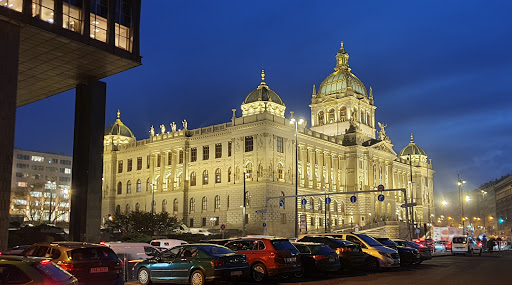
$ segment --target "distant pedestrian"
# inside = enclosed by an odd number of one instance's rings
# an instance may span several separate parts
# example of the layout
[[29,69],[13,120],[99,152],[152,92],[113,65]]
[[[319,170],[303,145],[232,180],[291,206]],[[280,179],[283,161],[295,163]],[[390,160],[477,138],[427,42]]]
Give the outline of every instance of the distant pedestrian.
[[495,243],[494,238],[493,240],[492,238],[487,241],[487,246],[489,253],[492,253],[493,252],[494,244]]

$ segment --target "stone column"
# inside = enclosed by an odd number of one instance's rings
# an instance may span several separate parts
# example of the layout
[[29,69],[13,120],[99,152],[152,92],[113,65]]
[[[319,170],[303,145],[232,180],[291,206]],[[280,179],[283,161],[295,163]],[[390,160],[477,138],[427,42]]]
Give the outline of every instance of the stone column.
[[14,141],[16,112],[18,65],[19,52],[20,32],[19,27],[10,23],[0,20],[0,103],[0,134],[2,138],[0,141],[0,251],[7,249],[8,243],[9,212],[11,188],[12,170]]
[[86,83],[78,84],[76,88],[75,119],[72,182],[70,232],[70,239],[74,241],[84,241],[99,242],[101,218],[101,205],[103,156],[103,140],[105,120],[106,86],[105,82],[91,80]]

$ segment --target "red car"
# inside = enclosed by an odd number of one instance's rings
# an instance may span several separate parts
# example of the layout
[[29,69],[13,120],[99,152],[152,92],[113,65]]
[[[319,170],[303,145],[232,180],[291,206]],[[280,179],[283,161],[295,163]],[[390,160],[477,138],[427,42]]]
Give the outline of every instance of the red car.
[[234,251],[245,255],[250,267],[252,279],[257,282],[261,282],[265,280],[266,277],[279,275],[288,276],[301,271],[301,266],[299,252],[290,242],[289,240],[280,238],[242,238],[228,242],[224,245]]

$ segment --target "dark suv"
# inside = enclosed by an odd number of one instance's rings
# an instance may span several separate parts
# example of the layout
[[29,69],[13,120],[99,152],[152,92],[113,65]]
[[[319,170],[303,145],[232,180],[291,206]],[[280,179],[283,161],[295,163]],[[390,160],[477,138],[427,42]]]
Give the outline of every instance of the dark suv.
[[251,277],[257,282],[263,282],[267,276],[273,276],[278,275],[289,276],[289,274],[294,274],[302,271],[301,266],[299,252],[290,242],[289,240],[280,238],[243,238],[228,242],[223,246],[225,246],[238,253],[245,254],[251,270]]
[[336,252],[339,257],[342,269],[353,268],[360,268],[364,266],[367,255],[363,252],[360,246],[352,242],[331,236],[322,235],[318,236],[311,236],[307,235],[298,240],[300,242],[308,242],[321,243],[326,245]]
[[53,262],[57,264],[75,276],[81,284],[83,283],[113,285],[124,284],[123,271],[122,262],[114,252],[108,247],[97,244],[93,244],[82,242],[60,242],[46,243],[37,243],[24,250],[21,255],[28,256],[51,258]]
[[390,239],[388,238],[374,238],[385,246],[397,250],[398,253],[400,257],[400,265],[402,266],[409,265],[417,263],[420,263],[420,254],[418,250],[417,249],[401,246],[396,243]]

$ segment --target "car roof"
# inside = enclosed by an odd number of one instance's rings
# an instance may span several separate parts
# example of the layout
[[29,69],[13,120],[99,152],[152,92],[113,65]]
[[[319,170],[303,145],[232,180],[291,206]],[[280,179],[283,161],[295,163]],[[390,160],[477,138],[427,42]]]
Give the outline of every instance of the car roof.
[[13,262],[11,261],[18,262],[39,262],[42,260],[48,259],[49,258],[33,257],[29,257],[13,255],[3,255],[1,256],[0,257],[0,262]]
[[80,248],[104,247],[107,248],[107,247],[100,244],[89,243],[83,242],[62,241],[60,242],[41,242],[33,244],[33,246],[55,246],[66,247],[71,249]]

